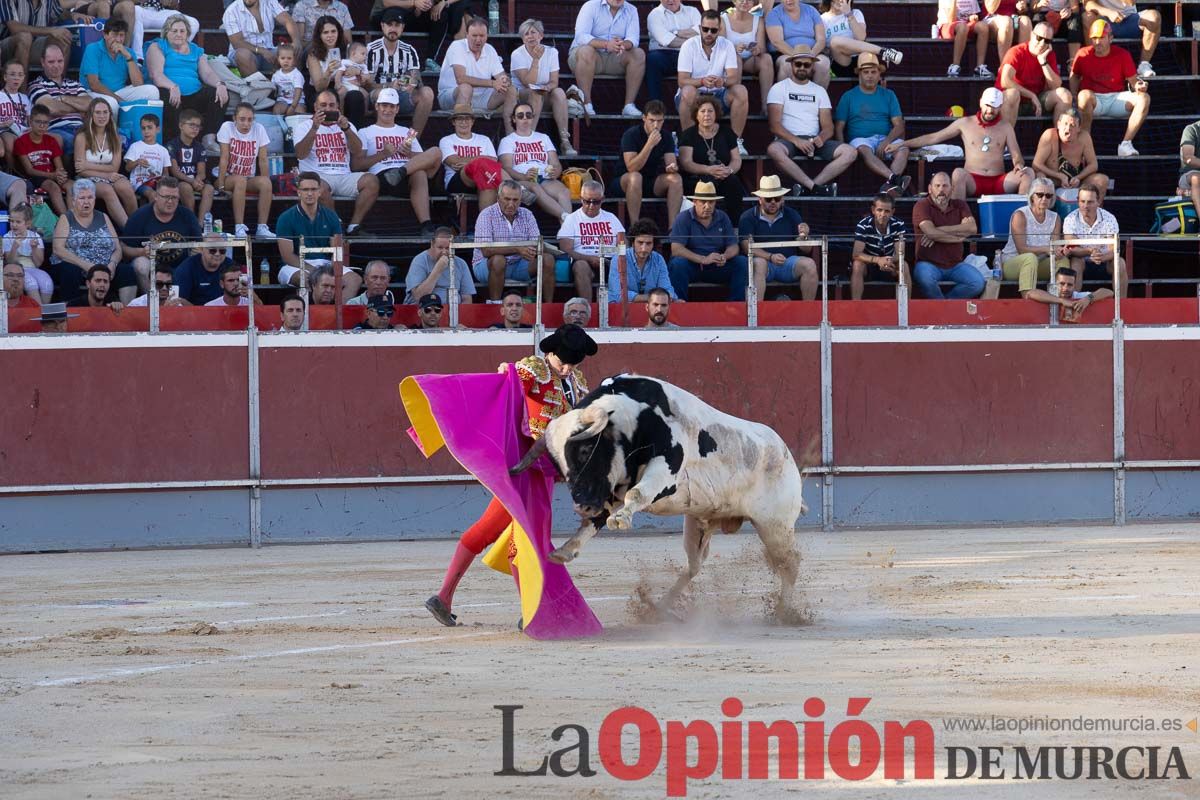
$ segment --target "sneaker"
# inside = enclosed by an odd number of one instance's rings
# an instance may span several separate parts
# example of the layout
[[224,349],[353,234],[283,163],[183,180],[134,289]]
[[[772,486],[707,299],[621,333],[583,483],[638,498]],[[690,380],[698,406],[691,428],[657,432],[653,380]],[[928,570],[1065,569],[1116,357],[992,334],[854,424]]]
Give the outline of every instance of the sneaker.
[[1122,158],[1136,156],[1140,155],[1130,140],[1124,140],[1118,145],[1117,155]]
[[739,155],[744,158],[750,155],[746,147],[745,147],[743,138],[739,137],[737,140],[737,147]]
[[893,174],[889,179],[884,182],[879,191],[882,194],[888,194],[894,197],[899,197],[905,195],[911,182],[911,177],[906,175],[902,176]]
[[441,68],[439,63],[435,60],[431,58],[427,58],[424,67],[424,71],[429,72],[440,72]]
[[1143,78],[1151,78],[1156,76],[1156,73],[1151,64],[1147,61],[1141,61],[1137,69],[1137,76]]
[[244,238],[248,236],[248,229],[247,225],[243,224],[237,224],[235,227],[235,236],[238,237]]
[[946,76],[954,78],[960,77],[961,73],[961,69],[960,65],[956,64],[952,64],[947,68]]
[[596,112],[592,103],[588,102],[584,104],[584,115],[588,117],[596,116]]
[[621,113],[623,117],[630,118],[641,118],[642,112],[632,103],[627,103],[623,108]]
[[427,237],[431,238],[438,229],[438,225],[431,220],[427,220],[420,224],[419,235],[423,238]]
[[903,59],[903,53],[900,51],[893,48],[884,48],[880,54],[881,57],[884,62],[891,65],[899,65]]
[[794,197],[802,197],[812,195],[812,189],[804,186],[800,183],[794,183],[791,192]]
[[565,136],[561,138],[559,152],[560,156],[569,157],[579,156],[577,150],[573,147],[569,138]]
[[836,197],[837,195],[837,182],[826,184],[814,184],[811,190],[811,194],[815,196]]
[[993,78],[995,77],[986,64],[979,64],[974,71],[974,76],[980,78]]
[[351,225],[347,230],[347,236],[358,238],[371,236],[372,234],[364,228],[360,223],[356,225]]
[[256,238],[273,240],[277,238],[276,234],[272,232],[268,225],[264,223],[259,223],[256,228]]

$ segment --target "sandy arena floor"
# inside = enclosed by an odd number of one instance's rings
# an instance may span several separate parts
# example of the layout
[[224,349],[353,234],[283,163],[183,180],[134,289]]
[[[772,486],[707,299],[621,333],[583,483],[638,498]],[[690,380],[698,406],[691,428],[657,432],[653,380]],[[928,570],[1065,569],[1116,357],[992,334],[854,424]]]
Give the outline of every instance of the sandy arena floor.
[[[517,603],[511,579],[477,565],[462,582],[455,609],[466,625],[453,630],[436,625],[421,604],[438,586],[452,542],[0,557],[0,798],[589,798],[665,796],[664,766],[642,782],[620,782],[606,773],[597,754],[601,722],[610,711],[632,703],[665,720],[722,722],[721,700],[734,695],[746,704],[740,720],[805,720],[804,699],[823,698],[827,731],[843,720],[848,696],[873,698],[861,717],[881,727],[884,720],[929,720],[936,735],[936,781],[864,780],[757,781],[712,779],[688,783],[689,797],[774,797],[802,793],[833,797],[1200,797],[1200,736],[1185,726],[1200,714],[1200,525],[802,533],[803,592],[814,622],[799,628],[770,624],[761,598],[773,587],[753,534],[718,537],[683,623],[641,624],[634,589],[644,583],[660,594],[683,561],[679,536],[623,537],[606,532],[590,543],[571,571],[608,630],[599,640],[540,643],[516,633]],[[1178,746],[1192,780],[947,781],[946,746],[1132,745]],[[552,729],[571,722],[588,730],[593,777],[493,777],[502,767],[501,716],[494,704],[524,705],[516,716],[515,765],[529,770],[551,751],[575,743],[575,733],[552,743]],[[946,721],[992,717],[1178,718],[1186,725],[1172,732],[1024,733],[950,731]]]

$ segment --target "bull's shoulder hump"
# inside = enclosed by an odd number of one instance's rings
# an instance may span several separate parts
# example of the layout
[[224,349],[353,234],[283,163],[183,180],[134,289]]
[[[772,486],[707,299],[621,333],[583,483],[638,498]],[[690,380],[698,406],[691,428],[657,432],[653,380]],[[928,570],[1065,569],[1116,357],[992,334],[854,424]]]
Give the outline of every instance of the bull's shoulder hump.
[[655,378],[622,374],[604,379],[596,389],[581,402],[580,408],[597,401],[602,397],[613,396],[626,397],[634,401],[657,410],[664,416],[673,415],[667,389],[676,390],[673,386]]

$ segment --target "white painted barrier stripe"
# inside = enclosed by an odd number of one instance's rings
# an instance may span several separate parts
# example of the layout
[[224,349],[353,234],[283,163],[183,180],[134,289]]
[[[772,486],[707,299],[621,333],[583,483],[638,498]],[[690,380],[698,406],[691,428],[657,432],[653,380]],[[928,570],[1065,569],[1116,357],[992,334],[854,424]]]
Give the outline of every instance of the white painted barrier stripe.
[[1108,342],[1112,340],[1112,329],[1108,327],[1056,327],[983,326],[979,327],[962,326],[948,327],[889,328],[832,328],[832,340],[834,344],[886,344],[931,343],[1051,342],[1062,341],[1101,341]]
[[122,333],[109,333],[58,335],[0,336],[0,351],[34,350],[39,351],[62,350],[205,347],[233,347],[246,348],[247,338],[244,332],[215,332],[209,333],[197,332],[176,334]]

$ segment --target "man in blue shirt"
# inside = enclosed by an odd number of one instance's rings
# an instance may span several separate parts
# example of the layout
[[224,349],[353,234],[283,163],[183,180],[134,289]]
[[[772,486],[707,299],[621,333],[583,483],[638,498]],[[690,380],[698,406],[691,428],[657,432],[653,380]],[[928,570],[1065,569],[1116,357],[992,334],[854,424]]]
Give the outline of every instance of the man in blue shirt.
[[[882,67],[874,53],[861,53],[856,68],[859,84],[842,95],[835,111],[835,137],[854,148],[868,169],[886,179],[878,192],[899,196],[905,193],[911,181],[911,177],[904,175],[910,150],[902,144],[905,137],[905,122],[895,92],[880,85]],[[884,148],[895,142],[899,143],[888,164],[883,160],[886,156]]]
[[730,301],[744,301],[748,279],[746,258],[739,254],[739,245],[732,222],[724,211],[716,209],[716,203],[722,199],[712,182],[702,181],[696,184],[695,194],[687,198],[693,202],[693,207],[680,213],[673,223],[670,236],[672,256],[668,265],[671,283],[680,299],[687,300],[690,281],[697,280],[728,285]]
[[[341,247],[342,241],[341,221],[335,211],[320,204],[322,182],[320,176],[313,172],[306,171],[299,174],[296,181],[299,202],[279,216],[276,228],[278,250],[283,263],[279,271],[279,283],[300,287],[300,269],[310,270],[333,263],[323,256],[302,261],[299,252],[301,236],[307,248]],[[343,267],[342,282],[342,298],[357,296],[362,286],[362,278],[347,267]]]
[[202,306],[222,296],[221,275],[225,268],[234,264],[226,255],[226,249],[219,234],[210,234],[204,237],[204,241],[196,253],[187,257],[175,268],[174,281],[180,297],[195,306]]
[[[630,243],[626,248],[625,260],[626,270],[626,299],[631,302],[648,300],[648,292],[654,289],[663,289],[673,301],[678,299],[670,279],[666,263],[661,254],[655,250],[655,241],[660,233],[653,219],[640,219],[629,228],[626,234]],[[619,259],[613,259],[610,264],[608,283],[609,303],[621,303],[620,280],[618,265]]]
[[785,206],[783,201],[789,190],[783,186],[778,176],[768,175],[760,179],[759,189],[752,193],[758,198],[758,204],[744,212],[739,220],[738,233],[744,251],[749,255],[749,238],[753,237],[756,250],[753,257],[754,279],[757,295],[760,300],[765,299],[766,282],[800,283],[802,300],[815,300],[819,280],[816,262],[807,254],[802,255],[800,249],[792,246],[775,247],[760,251],[757,246],[764,243],[791,241],[808,238],[809,226],[803,222],[798,212]]
[[80,75],[89,93],[94,97],[104,99],[109,105],[115,120],[119,112],[120,101],[159,100],[158,87],[144,84],[142,72],[136,60],[124,43],[128,25],[123,19],[110,19],[105,27],[102,39],[91,43],[84,49],[80,70]]

